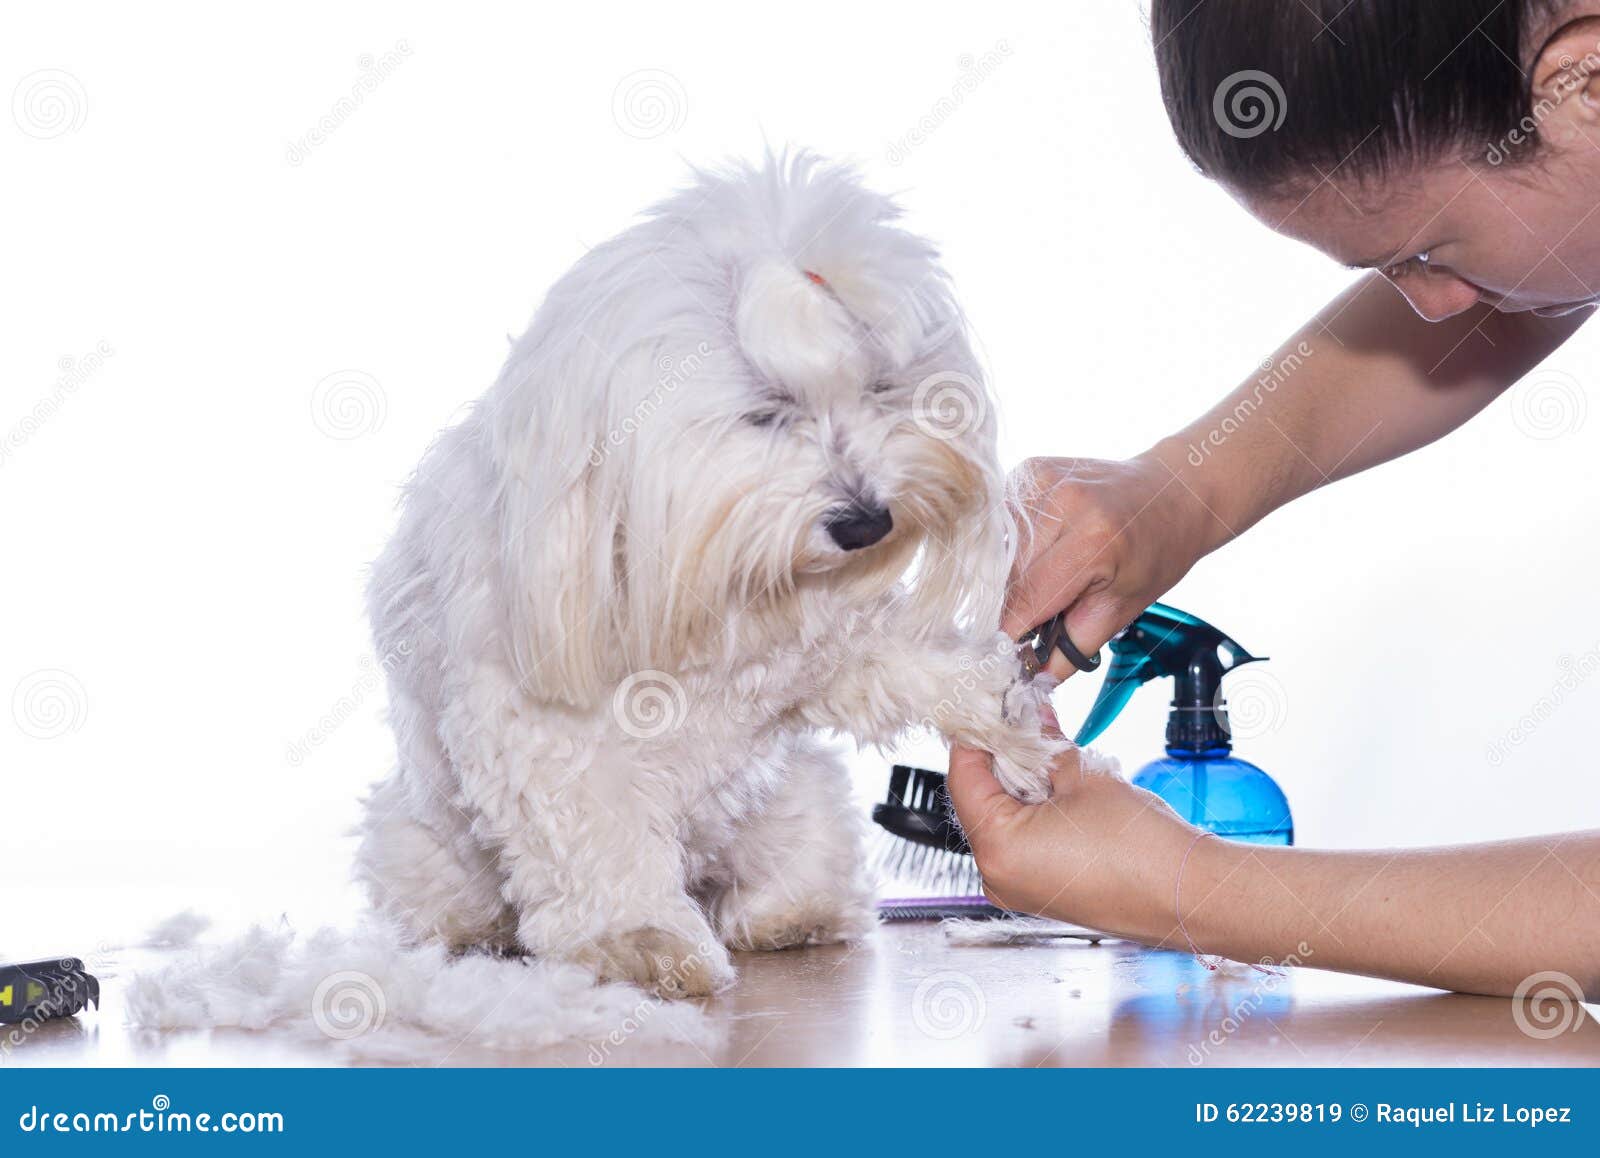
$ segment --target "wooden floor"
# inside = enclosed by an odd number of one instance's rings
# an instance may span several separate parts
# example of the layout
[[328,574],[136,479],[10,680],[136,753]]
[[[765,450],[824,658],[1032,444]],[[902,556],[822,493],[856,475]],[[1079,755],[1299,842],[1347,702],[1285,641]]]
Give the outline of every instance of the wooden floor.
[[[1600,1026],[1593,1007],[1569,1007],[1572,1027],[1548,1037],[1548,1023],[1521,1028],[1510,1001],[1459,996],[1301,969],[1276,979],[1252,973],[1210,974],[1185,955],[1063,939],[1007,945],[954,946],[934,924],[886,925],[864,944],[741,956],[739,986],[705,1006],[710,1032],[700,1045],[652,1046],[627,1038],[601,1049],[578,1044],[532,1053],[510,1053],[454,1044],[376,1060],[401,1065],[968,1066],[1419,1066],[1600,1064]],[[326,1050],[266,1033],[135,1033],[120,1026],[114,982],[102,1012],[43,1027],[5,1058],[11,1065],[318,1065],[334,1060]]]

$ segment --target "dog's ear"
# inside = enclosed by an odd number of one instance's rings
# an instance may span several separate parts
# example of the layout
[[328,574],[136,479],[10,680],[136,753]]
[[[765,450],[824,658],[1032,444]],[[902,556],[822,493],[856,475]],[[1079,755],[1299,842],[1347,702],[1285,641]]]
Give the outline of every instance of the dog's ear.
[[910,455],[923,482],[916,496],[928,509],[909,512],[927,531],[911,599],[911,615],[941,631],[953,622],[965,630],[987,633],[998,629],[1005,587],[1017,545],[1004,471],[999,463],[997,410],[981,367],[967,340],[963,320],[947,297],[936,296],[917,311],[933,329],[923,334],[924,353],[903,372],[916,383],[912,392],[909,428],[917,433]]
[[969,487],[955,522],[942,522],[927,534],[918,558],[904,622],[907,632],[937,635],[955,628],[961,635],[986,636],[999,628],[1006,582],[1016,547],[1015,525],[1005,503],[1005,479],[997,464],[969,458],[959,471]]
[[498,569],[510,655],[521,685],[536,697],[585,707],[623,675],[619,634],[628,628],[618,594],[625,585],[617,545],[625,515],[626,488],[617,484],[625,455],[608,434],[605,407],[597,389],[607,375],[582,348],[547,359],[528,373],[509,363],[496,390],[487,423],[498,530]]
[[[511,656],[521,684],[539,698],[588,707],[632,672],[673,669],[696,636],[703,638],[716,624],[706,604],[681,593],[683,561],[675,545],[683,535],[670,502],[684,463],[675,456],[672,394],[711,357],[710,346],[655,334],[613,343],[622,353],[615,358],[584,338],[524,374],[509,366],[495,393],[501,404],[489,422],[499,530],[499,570]],[[593,329],[605,333],[603,317],[591,315]]]

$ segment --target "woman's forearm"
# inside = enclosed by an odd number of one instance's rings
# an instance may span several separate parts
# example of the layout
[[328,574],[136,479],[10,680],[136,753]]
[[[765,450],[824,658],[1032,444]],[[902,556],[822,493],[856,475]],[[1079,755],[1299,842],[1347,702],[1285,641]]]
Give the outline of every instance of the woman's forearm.
[[1552,320],[1479,308],[1440,323],[1424,322],[1384,278],[1374,273],[1358,281],[1283,345],[1252,377],[1194,422],[1150,450],[1215,517],[1213,549],[1283,504],[1320,486],[1419,448],[1460,426],[1552,352],[1588,317],[1587,312]]
[[[1181,895],[1183,925],[1200,949],[1242,961],[1274,960],[1483,994],[1509,995],[1530,975],[1551,970],[1570,976],[1590,1001],[1600,999],[1600,830],[1479,845],[1396,851],[1326,851],[1246,845],[1207,837],[1196,845],[1183,872]],[[1177,926],[1161,934],[1166,947],[1189,947]]]

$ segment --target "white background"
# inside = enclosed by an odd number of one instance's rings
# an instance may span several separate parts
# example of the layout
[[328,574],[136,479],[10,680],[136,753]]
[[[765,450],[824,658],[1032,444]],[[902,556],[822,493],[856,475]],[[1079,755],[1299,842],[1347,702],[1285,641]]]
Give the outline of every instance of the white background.
[[[0,569],[0,898],[6,950],[40,949],[46,901],[73,931],[139,921],[185,904],[254,917],[294,904],[341,902],[357,796],[391,761],[360,601],[364,569],[388,533],[397,487],[435,432],[486,386],[547,285],[584,251],[683,180],[686,165],[793,143],[860,160],[873,184],[902,192],[912,227],[939,241],[990,363],[1006,421],[1005,454],[1129,455],[1186,421],[1241,379],[1352,275],[1254,223],[1182,160],[1161,112],[1142,15],[1126,0],[1072,4],[860,4],[663,6],[508,4],[492,15],[462,6],[279,4],[253,18],[205,4],[158,14],[134,5],[28,5],[11,12],[0,56],[3,193],[0,511],[6,562]],[[1239,751],[1270,769],[1291,796],[1303,844],[1351,846],[1490,838],[1596,824],[1592,745],[1600,679],[1559,685],[1598,645],[1596,419],[1584,421],[1600,332],[1591,327],[1527,384],[1440,445],[1295,504],[1201,566],[1170,596],[1274,659],[1251,686],[1257,723]],[[1159,753],[1165,695],[1148,688],[1103,742],[1133,767]],[[366,410],[328,416],[317,383],[343,370],[374,383]],[[399,62],[318,145],[300,142],[387,54]],[[909,135],[986,53],[1001,62],[909,149]],[[1557,703],[1497,765],[1488,758],[1544,696]],[[629,112],[620,92],[644,85],[666,103]],[[861,757],[863,792],[881,792],[884,760]],[[318,742],[307,741],[343,699],[354,708]],[[1088,696],[1087,681],[1064,691],[1070,720]],[[52,680],[63,715],[47,719]],[[29,105],[54,89],[65,106]]]

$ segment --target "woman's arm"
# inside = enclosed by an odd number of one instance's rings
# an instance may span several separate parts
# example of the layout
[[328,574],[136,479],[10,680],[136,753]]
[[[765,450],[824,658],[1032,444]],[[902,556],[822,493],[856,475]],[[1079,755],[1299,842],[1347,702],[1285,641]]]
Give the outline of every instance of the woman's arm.
[[1014,637],[1067,607],[1069,636],[1090,653],[1180,579],[1194,563],[1275,509],[1308,491],[1423,446],[1461,425],[1564,342],[1591,312],[1550,320],[1480,308],[1439,323],[1424,322],[1385,279],[1375,274],[1360,280],[1281,346],[1257,373],[1195,421],[1134,459],[1120,463],[1078,459],[1033,459],[1019,470],[1019,500],[1034,528],[1021,544],[1003,625]]
[[1218,546],[1293,498],[1429,444],[1463,424],[1560,346],[1587,319],[1588,311],[1556,320],[1480,307],[1441,322],[1425,322],[1381,274],[1369,274],[1355,283],[1279,348],[1258,374],[1156,449],[1184,483],[1208,501],[1216,515],[1212,534]]
[[[1532,974],[1549,969],[1568,975],[1589,999],[1600,1000],[1600,830],[1482,844],[1396,851],[1333,851],[1257,847],[1209,839],[1201,840],[1184,872],[1184,922],[1191,936],[1209,951],[1242,960],[1296,956],[1306,965],[1482,994],[1509,995]],[[1184,936],[1174,926],[1161,935],[1168,947],[1184,947]]]
[[1077,752],[1068,752],[1055,764],[1055,796],[1041,806],[1022,805],[998,788],[984,753],[958,748],[951,753],[949,787],[991,899],[1006,907],[1074,922],[1156,946],[1188,950],[1190,937],[1201,950],[1246,962],[1282,961],[1475,993],[1509,995],[1527,978],[1544,970],[1566,974],[1589,1000],[1600,999],[1600,831],[1435,849],[1341,852],[1247,845],[1204,837],[1153,795],[1110,775],[1085,772]]

